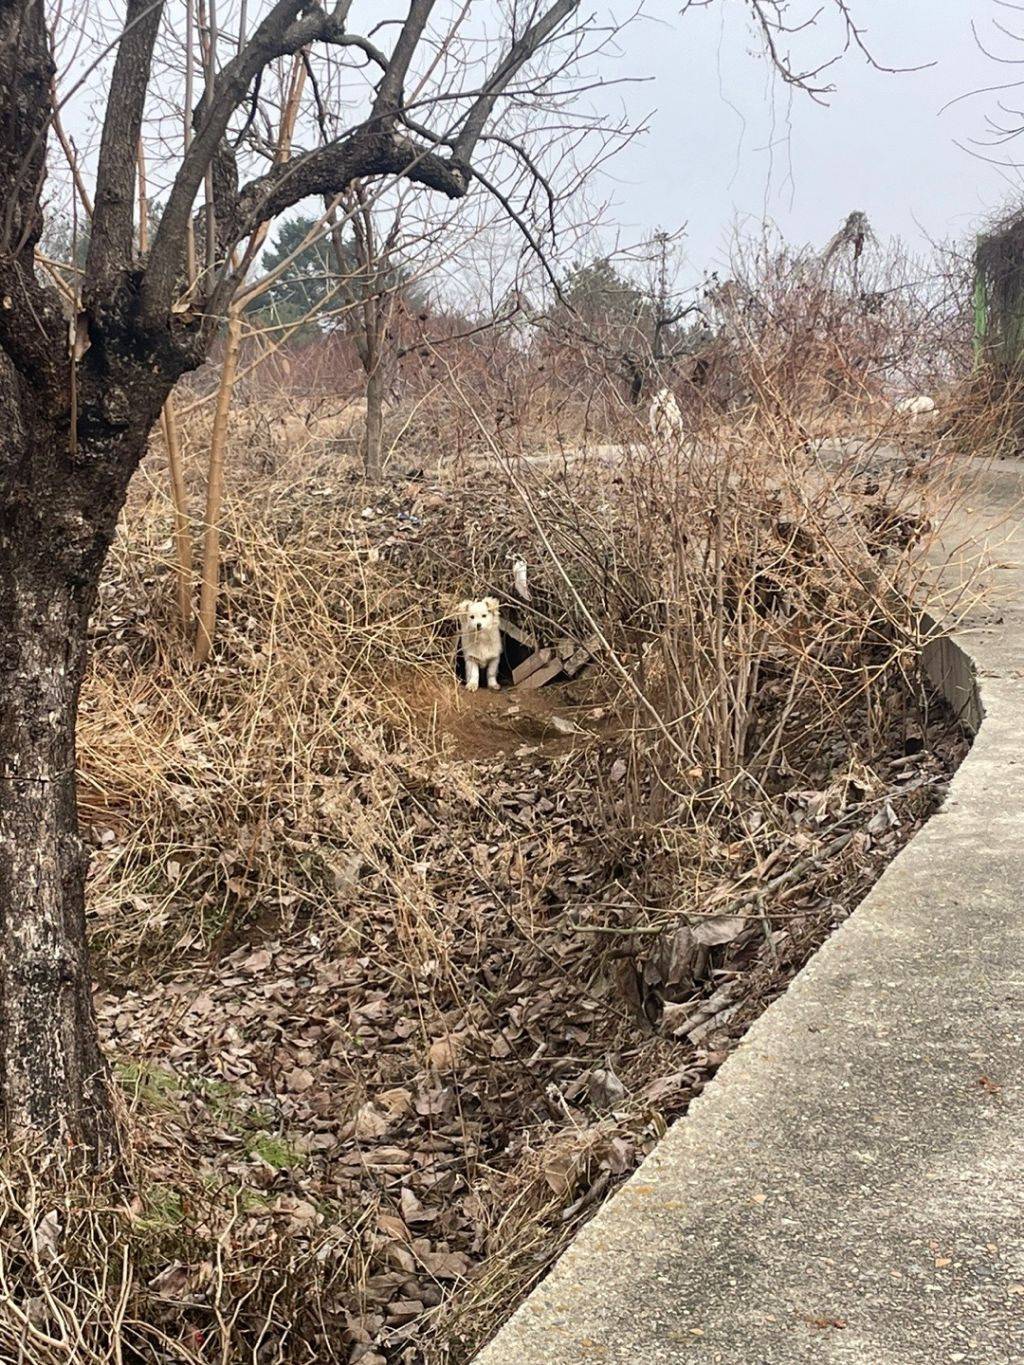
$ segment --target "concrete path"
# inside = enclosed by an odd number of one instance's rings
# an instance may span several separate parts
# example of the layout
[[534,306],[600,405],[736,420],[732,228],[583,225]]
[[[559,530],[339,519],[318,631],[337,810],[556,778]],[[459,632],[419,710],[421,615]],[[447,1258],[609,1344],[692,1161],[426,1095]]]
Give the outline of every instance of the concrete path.
[[[752,1029],[703,1094],[623,1189],[603,1208],[493,1343],[477,1357],[477,1365],[666,1365],[670,1362],[789,1363],[880,1365],[1008,1365],[1024,1362],[1024,522],[1018,513],[996,530],[992,597],[984,613],[931,661],[960,700],[971,692],[970,657],[975,661],[985,719],[943,807],[890,866],[863,903]],[[1024,499],[1024,477],[1017,466],[997,466],[979,480],[974,530]]]

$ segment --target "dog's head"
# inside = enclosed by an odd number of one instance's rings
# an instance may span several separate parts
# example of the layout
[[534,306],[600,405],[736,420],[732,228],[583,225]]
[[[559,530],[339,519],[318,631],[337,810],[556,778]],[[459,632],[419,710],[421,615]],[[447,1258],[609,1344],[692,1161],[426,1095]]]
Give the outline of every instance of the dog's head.
[[463,628],[471,634],[487,631],[500,626],[500,603],[494,596],[478,600],[465,600],[460,603],[457,609]]

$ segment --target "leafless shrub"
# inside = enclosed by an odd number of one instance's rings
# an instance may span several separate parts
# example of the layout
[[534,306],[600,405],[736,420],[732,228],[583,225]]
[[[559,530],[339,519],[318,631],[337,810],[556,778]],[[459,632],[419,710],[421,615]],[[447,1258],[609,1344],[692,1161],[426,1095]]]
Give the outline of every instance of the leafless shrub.
[[872,406],[902,390],[930,392],[947,386],[968,368],[969,346],[962,327],[963,308],[945,260],[916,261],[898,246],[887,249],[838,236],[824,253],[791,249],[766,234],[762,239],[737,243],[731,279],[708,290],[708,305],[714,324],[715,342],[709,353],[709,371],[701,387],[720,406],[755,405],[775,419],[817,432],[837,421],[870,420]]

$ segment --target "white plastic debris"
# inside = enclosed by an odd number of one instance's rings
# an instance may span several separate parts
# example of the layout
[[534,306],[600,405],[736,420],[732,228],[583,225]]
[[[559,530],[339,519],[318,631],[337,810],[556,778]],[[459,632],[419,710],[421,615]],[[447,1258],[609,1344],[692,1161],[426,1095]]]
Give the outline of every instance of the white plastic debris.
[[525,559],[518,557],[513,562],[513,574],[515,591],[520,598],[528,602],[532,600],[528,584],[528,567]]

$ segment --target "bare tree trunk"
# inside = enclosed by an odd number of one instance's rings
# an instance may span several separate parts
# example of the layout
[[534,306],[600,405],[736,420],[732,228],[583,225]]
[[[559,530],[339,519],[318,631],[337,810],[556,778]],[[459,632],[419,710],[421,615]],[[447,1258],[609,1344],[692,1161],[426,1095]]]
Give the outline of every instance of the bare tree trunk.
[[377,482],[381,480],[383,472],[382,446],[383,442],[383,401],[384,379],[379,359],[368,372],[366,387],[366,414],[364,448],[364,475],[368,481]]
[[106,1081],[97,1041],[85,940],[84,890],[88,859],[77,829],[74,731],[85,650],[86,609],[80,585],[69,585],[38,545],[8,544],[0,564],[0,631],[5,645],[0,653],[0,903],[2,907],[2,951],[0,955],[0,1065],[2,1069],[5,1127],[10,1138],[44,1136],[64,1148],[84,1146],[92,1150],[91,1163],[106,1159],[113,1149]]
[[[363,296],[361,310],[361,333],[356,339],[356,347],[366,375],[366,415],[363,448],[364,477],[371,482],[379,482],[383,472],[382,441],[383,437],[384,355],[390,301],[387,296],[386,284],[391,254],[397,236],[400,219],[396,218],[382,248],[378,244],[370,202],[362,186],[357,185],[349,197],[349,209],[359,269],[357,284]],[[339,270],[345,274],[345,264],[339,231],[334,231],[332,240]]]
[[172,381],[152,374],[136,389],[132,406],[109,402],[105,411],[92,403],[77,446],[70,446],[66,412],[41,413],[37,394],[0,352],[0,639],[0,1129],[9,1140],[45,1141],[53,1151],[94,1167],[117,1160],[116,1132],[92,1004],[85,917],[85,888],[88,860],[77,821],[75,726],[87,651],[87,627],[97,598],[100,575],[131,478]]
[[[132,466],[144,446],[145,432],[96,431],[106,452],[124,456],[118,477],[94,483],[82,496],[63,475],[69,440],[66,419],[51,424],[40,414],[37,397],[0,353],[0,493],[0,1125],[8,1140],[46,1141],[59,1152],[93,1166],[116,1156],[115,1134],[93,1012],[85,926],[85,883],[88,861],[77,823],[75,726],[86,653],[86,633],[101,571]],[[98,448],[82,445],[82,461],[93,468]],[[35,478],[17,477],[31,467]]]

